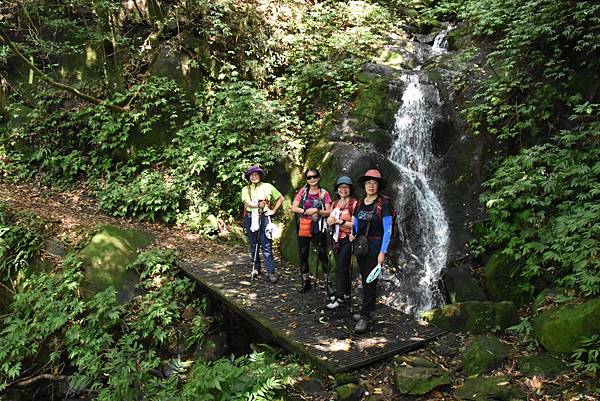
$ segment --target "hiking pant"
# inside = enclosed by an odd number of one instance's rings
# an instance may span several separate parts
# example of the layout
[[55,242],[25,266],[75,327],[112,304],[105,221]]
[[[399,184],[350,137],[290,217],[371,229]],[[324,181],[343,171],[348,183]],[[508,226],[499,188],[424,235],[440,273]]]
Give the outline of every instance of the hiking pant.
[[339,247],[335,253],[336,267],[336,298],[342,300],[344,294],[351,295],[350,268],[352,252],[352,245],[347,235],[346,237],[339,241]]
[[253,270],[260,271],[261,265],[258,248],[261,248],[266,268],[269,273],[274,273],[275,269],[275,263],[272,250],[272,241],[266,237],[265,230],[268,223],[268,220],[266,216],[260,216],[260,227],[258,231],[254,232],[250,232],[251,222],[251,216],[247,215],[245,219],[245,228],[247,233],[250,255],[253,262]]
[[375,310],[377,291],[377,285],[378,279],[376,279],[370,283],[366,282],[368,275],[377,264],[378,253],[373,255],[357,256],[357,263],[361,275],[363,290],[363,297],[360,315],[364,317],[369,317],[371,313]]
[[325,234],[320,233],[309,237],[298,237],[298,243],[301,274],[309,274],[309,253],[310,245],[312,242],[318,253],[318,259],[321,263],[323,271],[326,275],[329,271],[327,252],[327,239]]

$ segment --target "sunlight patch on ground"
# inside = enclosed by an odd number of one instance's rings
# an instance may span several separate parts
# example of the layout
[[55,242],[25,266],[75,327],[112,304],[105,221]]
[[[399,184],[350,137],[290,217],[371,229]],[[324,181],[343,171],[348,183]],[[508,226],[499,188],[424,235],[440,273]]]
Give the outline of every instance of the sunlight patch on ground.
[[384,337],[370,337],[368,338],[355,338],[354,341],[359,349],[363,350],[367,348],[383,348],[390,341]]
[[351,346],[351,339],[338,340],[340,339],[332,339],[325,342],[318,343],[313,347],[320,351],[327,352],[349,351]]

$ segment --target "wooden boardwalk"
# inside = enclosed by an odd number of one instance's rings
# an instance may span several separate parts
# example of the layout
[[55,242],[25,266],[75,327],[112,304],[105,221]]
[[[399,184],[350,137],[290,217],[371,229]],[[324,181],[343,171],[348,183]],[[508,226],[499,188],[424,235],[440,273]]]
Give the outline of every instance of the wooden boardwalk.
[[259,330],[267,330],[281,346],[289,351],[298,353],[328,373],[339,373],[359,368],[390,356],[411,350],[444,333],[438,329],[417,321],[411,317],[384,305],[378,307],[370,329],[367,333],[360,335],[353,333],[355,323],[350,315],[358,311],[360,299],[354,299],[351,306],[347,304],[335,311],[325,310],[326,297],[324,287],[313,285],[313,289],[306,294],[301,294],[296,290],[300,286],[297,270],[279,262],[280,281],[276,284],[268,283],[265,274],[254,280],[250,280],[250,264],[248,255],[230,255],[226,261],[209,261],[179,262],[180,267],[201,285],[247,320]]

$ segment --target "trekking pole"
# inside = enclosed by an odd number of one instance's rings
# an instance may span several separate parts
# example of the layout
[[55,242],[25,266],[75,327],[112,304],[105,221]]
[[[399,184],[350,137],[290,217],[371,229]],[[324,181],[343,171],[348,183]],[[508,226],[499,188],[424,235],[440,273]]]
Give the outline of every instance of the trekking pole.
[[262,226],[262,213],[259,212],[259,227],[257,231],[255,233],[256,237],[255,238],[255,243],[254,252],[252,258],[252,266],[251,279],[253,279],[258,276],[259,273],[257,265],[258,265],[259,257],[260,233]]
[[353,244],[351,244],[351,249],[349,269],[349,279],[348,277],[349,285],[349,297],[348,301],[349,309],[348,307],[349,315],[350,316],[352,316],[352,294],[353,290],[352,286],[353,278],[353,273],[354,269],[353,268],[355,262],[356,264],[356,259],[352,255],[352,250]]
[[258,277],[258,271],[256,267],[257,263],[259,244],[258,237],[257,239],[256,237],[254,251],[252,259],[252,266],[251,279],[254,279],[257,275]]
[[331,261],[330,257],[332,253],[330,249],[327,254],[328,262],[328,270],[326,274],[325,283],[325,289],[326,301],[329,302],[330,298],[329,288],[329,284],[331,279],[331,271],[332,267],[330,261],[331,263]]

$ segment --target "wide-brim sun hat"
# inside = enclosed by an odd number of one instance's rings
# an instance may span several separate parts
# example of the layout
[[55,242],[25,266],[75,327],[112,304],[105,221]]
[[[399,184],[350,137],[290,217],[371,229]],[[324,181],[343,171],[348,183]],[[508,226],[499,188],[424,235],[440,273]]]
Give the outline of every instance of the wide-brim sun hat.
[[379,182],[378,191],[383,190],[386,186],[386,181],[382,178],[381,173],[378,169],[370,169],[365,172],[365,174],[358,179],[358,182],[361,187],[364,187],[365,182],[368,180],[375,180]]
[[244,174],[246,180],[249,180],[250,175],[255,172],[258,172],[261,176],[261,180],[264,179],[265,173],[263,169],[260,166],[256,165],[248,168]]
[[334,191],[337,191],[338,187],[343,184],[349,185],[351,191],[353,188],[353,183],[350,177],[346,176],[340,176],[337,180],[334,186]]

